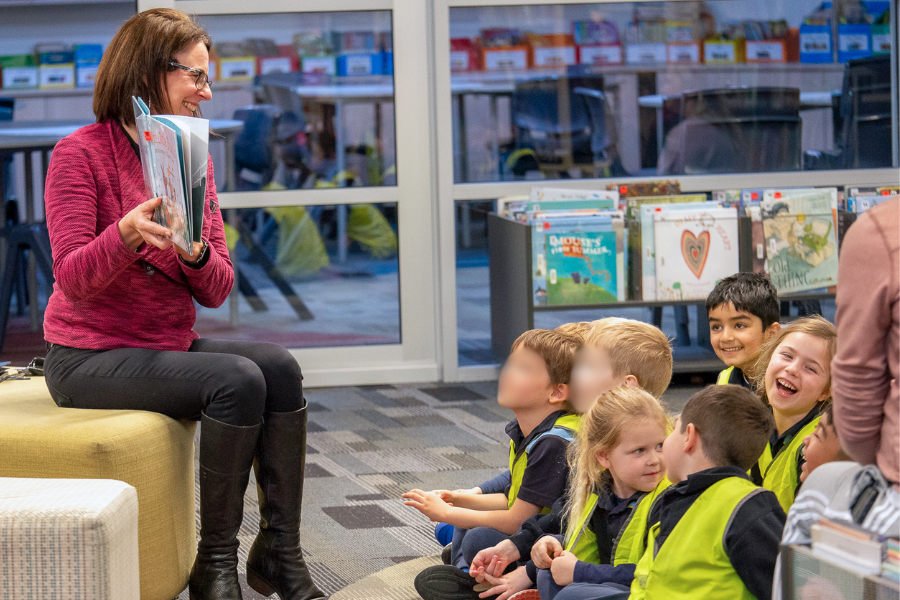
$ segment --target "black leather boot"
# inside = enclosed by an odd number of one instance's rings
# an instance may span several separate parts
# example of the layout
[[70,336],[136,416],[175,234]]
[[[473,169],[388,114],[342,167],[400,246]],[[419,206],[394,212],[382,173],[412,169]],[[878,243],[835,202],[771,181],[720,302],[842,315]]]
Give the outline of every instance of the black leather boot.
[[242,523],[244,494],[246,490],[254,454],[262,425],[246,427],[229,425],[211,418],[203,414],[201,420],[200,455],[199,465],[201,530],[197,556],[189,580],[190,600],[242,600],[237,568],[238,532]]
[[259,439],[254,466],[257,481],[260,515],[260,531],[250,550],[247,563],[247,581],[250,587],[266,597],[276,592],[281,600],[310,600],[327,598],[315,585],[305,563],[300,546],[299,531],[303,490],[306,443],[306,407],[297,411],[284,413],[265,413],[262,432]]

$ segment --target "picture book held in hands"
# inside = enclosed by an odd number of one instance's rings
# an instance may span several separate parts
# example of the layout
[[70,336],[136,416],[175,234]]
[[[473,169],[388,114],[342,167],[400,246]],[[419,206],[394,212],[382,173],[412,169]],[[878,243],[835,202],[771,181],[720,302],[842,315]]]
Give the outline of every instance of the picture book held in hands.
[[152,115],[142,98],[132,97],[147,199],[160,197],[163,201],[156,211],[154,221],[172,231],[172,242],[190,254],[193,250],[192,242],[200,242],[203,225],[204,205],[206,193],[209,132],[209,121],[205,119],[175,115]]

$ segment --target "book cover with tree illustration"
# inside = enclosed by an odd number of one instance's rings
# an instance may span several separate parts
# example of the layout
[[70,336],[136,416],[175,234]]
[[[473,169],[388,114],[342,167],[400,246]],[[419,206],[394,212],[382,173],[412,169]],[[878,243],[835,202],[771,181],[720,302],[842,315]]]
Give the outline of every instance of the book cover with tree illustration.
[[773,284],[780,294],[806,291],[837,285],[838,255],[834,216],[834,199],[830,191],[818,191],[798,196],[767,199],[762,204],[762,215],[766,254],[766,269]]
[[562,305],[608,303],[617,302],[618,280],[620,276],[616,248],[617,236],[615,231],[563,234],[551,234],[546,236],[547,284],[547,295],[548,305]]

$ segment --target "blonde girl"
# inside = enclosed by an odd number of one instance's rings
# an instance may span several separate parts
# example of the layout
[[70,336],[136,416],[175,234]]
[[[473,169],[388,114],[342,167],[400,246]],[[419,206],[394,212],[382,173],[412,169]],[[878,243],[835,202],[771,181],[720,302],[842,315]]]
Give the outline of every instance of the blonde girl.
[[621,386],[609,391],[599,398],[584,416],[576,442],[569,447],[570,479],[568,501],[563,514],[563,536],[546,535],[540,538],[531,550],[531,558],[537,568],[537,592],[530,590],[511,596],[516,600],[532,599],[559,600],[581,597],[583,590],[565,589],[571,584],[590,585],[612,583],[628,587],[634,575],[634,567],[643,552],[644,530],[650,507],[654,499],[668,486],[662,454],[662,445],[670,428],[670,423],[662,406],[652,395],[637,387]]
[[800,483],[799,476],[803,460],[803,439],[815,431],[824,409],[831,398],[831,361],[836,351],[837,335],[835,326],[820,316],[811,316],[798,319],[786,326],[763,346],[752,375],[758,396],[771,407],[776,426],[771,438],[757,464],[749,471],[754,483],[773,491],[786,513],[792,504]]

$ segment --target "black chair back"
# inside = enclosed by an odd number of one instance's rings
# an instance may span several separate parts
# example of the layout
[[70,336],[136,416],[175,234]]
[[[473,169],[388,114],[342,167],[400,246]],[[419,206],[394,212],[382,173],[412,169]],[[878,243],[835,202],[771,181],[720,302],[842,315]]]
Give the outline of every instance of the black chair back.
[[[562,162],[571,153],[572,163],[591,163],[594,158],[592,139],[596,130],[604,128],[602,123],[596,124],[597,104],[590,99],[590,90],[603,92],[603,76],[564,76],[517,82],[512,97],[512,116],[516,146],[533,148],[540,163]],[[593,146],[598,145],[595,139]]]
[[896,125],[892,126],[890,56],[876,56],[848,61],[846,67],[840,105],[840,111],[843,122],[843,144],[842,163],[844,168],[867,168],[890,167],[892,163],[892,132],[896,130]]
[[801,129],[799,89],[770,87],[739,87],[686,92],[682,97],[682,126],[685,130],[681,135],[684,173],[727,173],[789,171],[801,169]]

